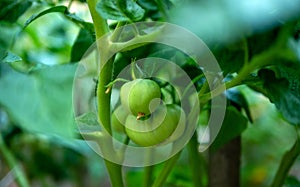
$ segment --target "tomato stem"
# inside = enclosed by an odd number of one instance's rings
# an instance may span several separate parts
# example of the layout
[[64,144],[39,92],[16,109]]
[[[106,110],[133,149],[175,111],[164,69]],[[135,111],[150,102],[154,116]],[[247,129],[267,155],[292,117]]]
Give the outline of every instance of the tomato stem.
[[111,41],[113,42],[117,41],[123,29],[122,25],[123,26],[127,23],[123,21],[121,23],[121,21],[117,23],[117,25],[110,38]]
[[271,187],[279,187],[283,186],[285,180],[291,167],[300,153],[300,146],[299,137],[298,137],[291,149],[287,151],[284,155],[282,159],[279,167],[277,171],[273,181]]
[[[110,101],[111,93],[105,93],[106,89],[106,85],[110,83],[112,78],[113,66],[113,60],[111,59],[106,62],[106,56],[105,51],[101,50],[100,52],[100,40],[99,39],[109,32],[109,28],[106,20],[101,17],[96,10],[96,5],[98,1],[96,0],[87,0],[87,2],[93,22],[95,30],[96,36],[96,40],[99,54],[100,53],[100,64],[101,70],[99,74],[97,89],[98,114],[98,117],[101,124],[111,135],[111,122]],[[122,166],[105,159],[104,158],[105,164],[109,174],[112,187],[122,187],[124,186],[122,174]],[[112,143],[111,137],[106,145],[99,144],[100,147],[107,146],[111,145]],[[106,137],[110,135],[105,134]]]
[[200,154],[198,150],[198,146],[199,146],[197,138],[197,132],[195,132],[188,144],[188,146],[189,160],[192,171],[192,174],[194,186],[201,187],[203,186],[201,178],[202,179],[203,177],[203,163],[201,159],[200,158]]
[[0,134],[0,150],[2,153],[4,158],[6,159],[7,163],[10,167],[11,168],[13,168],[13,172],[15,176],[16,180],[16,181],[20,187],[29,187],[29,183],[25,175],[25,174],[20,167],[17,162],[15,158],[8,148],[6,146],[1,133]]
[[116,42],[110,41],[110,45],[109,47],[115,51],[126,51],[134,49],[148,44],[149,42],[158,41],[159,37],[163,32],[163,27],[157,29],[151,33],[144,35],[136,35],[135,37],[128,41],[122,42]]
[[104,87],[107,87],[108,88],[113,86],[116,82],[129,82],[129,80],[121,78],[118,78],[112,81],[108,84]]
[[134,68],[136,63],[136,59],[133,59],[131,63],[131,75],[133,80],[137,79],[135,73]]
[[206,103],[213,98],[221,94],[227,89],[233,88],[233,87],[241,85],[245,79],[247,79],[250,74],[256,70],[263,67],[276,63],[276,59],[280,58],[291,59],[294,57],[290,56],[286,56],[287,50],[283,49],[279,50],[281,49],[273,47],[258,55],[254,56],[250,62],[245,64],[237,75],[238,76],[234,77],[231,81],[225,83],[225,85],[221,84],[216,88],[207,93],[199,93],[198,96],[201,103]]
[[147,166],[143,169],[145,169],[144,178],[144,185],[142,186],[147,187],[151,187],[152,181],[152,176],[154,167],[152,166]]
[[166,161],[164,166],[162,170],[159,175],[154,182],[155,183],[151,186],[154,187],[159,187],[163,186],[167,179],[167,178],[175,165],[180,156],[181,152],[182,151],[180,151],[168,160]]

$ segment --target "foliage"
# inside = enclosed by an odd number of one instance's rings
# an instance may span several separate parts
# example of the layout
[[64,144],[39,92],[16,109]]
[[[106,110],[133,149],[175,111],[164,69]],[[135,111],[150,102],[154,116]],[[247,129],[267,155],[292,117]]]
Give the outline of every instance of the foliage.
[[[236,137],[240,136],[245,140],[242,157],[245,164],[241,172],[243,186],[283,186],[299,186],[299,179],[289,176],[289,170],[293,166],[300,151],[297,134],[300,122],[300,61],[300,25],[298,0],[259,3],[234,1],[216,1],[206,2],[202,1],[160,0],[103,0],[73,1],[5,0],[0,2],[1,8],[0,15],[0,138],[0,153],[5,159],[6,168],[17,168],[17,183],[21,186],[32,185],[36,179],[42,184],[49,174],[53,177],[53,181],[70,180],[73,185],[77,184],[86,185],[78,179],[82,176],[76,170],[80,169],[91,170],[86,178],[95,182],[87,157],[93,155],[78,133],[86,134],[98,143],[103,134],[97,122],[101,121],[110,134],[124,138],[124,134],[116,134],[110,127],[111,108],[110,98],[118,97],[104,92],[119,84],[116,78],[123,69],[129,65],[135,66],[135,61],[150,57],[157,57],[171,61],[183,69],[193,82],[201,102],[200,120],[196,132],[187,147],[170,159],[159,165],[145,167],[145,176],[141,169],[133,168],[123,171],[121,166],[99,158],[94,160],[107,168],[107,173],[97,174],[95,178],[109,174],[113,186],[123,187],[123,175],[129,186],[161,186],[205,186],[209,183],[207,175],[207,155],[198,152],[197,147],[203,143],[197,139],[211,108],[210,100],[221,95],[226,96],[228,102],[222,128],[209,149],[216,151]],[[118,30],[122,26],[141,21],[149,23],[153,21],[165,21],[180,25],[192,31],[208,45],[217,59],[224,77],[223,81],[227,89],[225,93],[218,88],[209,88],[208,84],[209,80],[204,75],[203,67],[198,66],[193,59],[186,54],[174,48],[160,44],[143,43],[128,47],[129,43],[140,38],[155,38],[154,34],[145,29],[143,33],[136,33],[131,30]],[[125,47],[110,59],[104,73],[92,75],[98,77],[98,82],[88,85],[80,90],[74,90],[91,103],[97,100],[98,113],[83,113],[75,120],[74,111],[83,106],[74,102],[72,90],[77,68],[89,47],[98,39],[109,31],[113,33],[110,41],[112,45],[104,46],[110,49],[115,46]],[[251,150],[263,153],[262,147],[269,148],[270,139],[261,133],[275,129],[286,128],[283,134],[277,135],[283,139],[287,136],[289,141],[296,139],[294,146],[291,142],[285,142],[291,149],[273,153],[280,156],[286,151],[281,160],[278,168],[272,168],[274,179],[261,179],[251,171],[264,171],[272,166],[249,166],[252,160],[255,165],[256,159]],[[155,80],[162,90],[162,97],[165,102],[179,103],[175,88],[160,80]],[[88,17],[77,14],[80,9],[92,15],[93,24]],[[183,165],[188,165],[188,160],[194,163],[187,172],[182,172]],[[270,103],[255,103],[261,99],[263,94]],[[266,119],[264,125],[257,116],[264,114]],[[251,147],[251,141],[255,141],[258,148]],[[252,181],[246,178],[245,174],[254,176]],[[126,145],[132,143],[129,139],[125,138]],[[97,69],[88,64],[94,73]],[[212,76],[213,81],[219,81],[216,76]],[[50,162],[45,167],[44,158]],[[19,162],[24,168],[15,167]],[[288,136],[292,132],[296,137]],[[275,109],[269,104],[274,103]],[[201,172],[196,173],[197,167]],[[91,182],[91,186],[98,184]]]

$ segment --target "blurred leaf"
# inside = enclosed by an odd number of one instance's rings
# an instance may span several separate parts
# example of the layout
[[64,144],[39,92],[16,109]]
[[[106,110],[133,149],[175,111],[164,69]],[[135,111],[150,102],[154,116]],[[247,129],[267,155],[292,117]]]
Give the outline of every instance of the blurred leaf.
[[0,57],[1,63],[2,61],[7,55],[7,51],[4,49],[0,47]]
[[19,28],[17,25],[13,25],[9,23],[0,21],[0,32],[1,30],[0,39],[0,48],[4,49],[2,50],[6,50],[10,49],[10,48],[14,42],[14,40],[16,33],[18,33],[20,29]]
[[126,179],[127,185],[125,186],[143,186],[143,173],[138,171],[128,171],[130,172],[126,172]]
[[1,62],[6,63],[12,63],[17,62],[22,60],[22,58],[8,51],[9,52],[4,53],[4,56],[1,55],[3,55],[3,51],[0,50],[0,56]]
[[234,73],[239,71],[242,67],[244,64],[244,60],[245,56],[243,43],[242,42],[238,42],[230,45],[225,46],[221,46],[217,45],[213,47],[212,48],[213,53],[217,60],[223,72],[224,77],[225,76],[230,73]]
[[71,53],[71,62],[76,62],[80,61],[83,56],[89,47],[93,44],[94,40],[94,39],[87,30],[83,29],[80,29],[80,31],[76,39],[74,44],[73,45]]
[[243,108],[244,109],[248,119],[252,124],[253,122],[252,117],[251,115],[249,106],[247,101],[244,95],[238,89],[234,88],[233,88],[226,91],[226,95],[229,100],[231,103],[233,105],[239,109]]
[[300,64],[294,63],[283,62],[274,67],[273,68],[275,71],[268,69],[263,69],[259,70],[258,75],[264,82],[263,89],[265,89],[265,93],[264,93],[282,114],[286,120],[293,124],[298,125],[300,124],[300,112],[299,114],[300,108],[300,74],[299,72]]
[[130,0],[102,0],[97,3],[96,9],[99,14],[105,19],[108,19],[120,21],[137,21],[141,20],[144,16],[145,12],[146,11],[135,2],[136,1]]
[[[166,186],[169,187],[178,186],[191,187],[196,186],[193,184],[193,180],[191,179],[192,174],[190,169],[183,169],[190,163],[185,163],[183,164],[176,164],[174,167],[167,180],[167,182]],[[200,167],[199,170],[201,169]],[[204,177],[203,175],[202,177]]]
[[98,122],[98,118],[96,113],[94,112],[87,112],[89,113],[85,113],[77,117],[76,118],[76,122],[80,132],[83,133],[87,133],[92,132],[99,131],[101,130],[100,126]]
[[251,58],[260,53],[273,46],[275,43],[280,31],[280,27],[276,27],[274,28],[264,32],[256,33],[247,38],[248,45],[249,51],[249,58]]
[[0,3],[0,8],[1,6],[0,13],[0,21],[7,21],[12,23],[16,22],[19,17],[32,5],[32,1],[30,0],[2,0]]
[[97,114],[93,112],[88,112],[90,113],[85,113],[77,117],[76,118],[76,122],[81,123],[92,126],[94,126],[98,125]]
[[158,10],[158,8],[156,2],[152,0],[137,0],[137,2],[144,10],[151,11],[149,10],[154,11]]
[[215,140],[211,146],[211,150],[214,151],[218,150],[218,149],[231,140],[238,136],[247,128],[247,124],[248,120],[235,108],[231,106],[229,106],[226,110],[226,112],[224,120],[221,128]]
[[298,179],[296,177],[292,176],[288,176],[285,180],[285,184],[284,187],[300,187],[300,183]]
[[167,17],[167,12],[174,3],[168,0],[161,0],[157,1],[149,0],[138,0],[137,2],[145,11],[145,16],[143,17],[148,17],[152,19],[153,20],[160,20],[160,21],[164,19],[164,17]]
[[16,72],[12,70],[6,71],[0,78],[0,87],[2,88],[0,94],[0,104],[7,110],[10,117],[22,128],[29,131],[50,134],[57,134],[69,137],[73,136],[74,130],[74,122],[72,108],[72,86],[76,65],[61,65],[46,68],[34,71],[29,75]]
[[31,23],[35,20],[42,16],[43,16],[50,13],[61,13],[67,18],[73,22],[78,25],[82,28],[87,30],[93,37],[94,35],[94,28],[92,23],[86,22],[80,18],[76,16],[76,15],[69,12],[67,7],[65,6],[54,6],[56,7],[52,7],[37,14],[32,15],[25,23],[23,29],[24,29]]
[[285,0],[246,1],[232,0],[228,1],[224,0],[218,1],[182,1],[179,6],[175,6],[170,17],[171,21],[176,24],[185,27],[200,37],[209,45],[217,42],[224,43],[231,43],[236,40],[244,37],[247,35],[268,30],[294,19],[299,18],[300,7],[299,6],[300,0],[287,1]]

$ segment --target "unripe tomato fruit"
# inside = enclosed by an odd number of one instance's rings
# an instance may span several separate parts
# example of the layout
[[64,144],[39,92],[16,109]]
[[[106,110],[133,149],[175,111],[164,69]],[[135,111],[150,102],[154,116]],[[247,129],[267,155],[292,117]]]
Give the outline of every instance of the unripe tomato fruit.
[[113,110],[111,121],[112,125],[112,129],[120,133],[124,133],[125,131],[125,125],[126,119],[128,115],[129,114],[127,110],[124,109],[123,105],[118,106],[114,111]]
[[146,115],[147,115],[154,111],[158,106],[160,102],[161,92],[159,85],[154,81],[147,79],[136,79],[134,80],[124,84],[121,88],[120,93],[121,102],[125,109],[127,109],[131,113],[136,116],[141,114]]
[[174,110],[179,110],[181,111],[181,115],[178,115],[178,123],[177,127],[170,137],[168,137],[167,142],[172,142],[176,140],[182,136],[185,131],[186,125],[186,118],[184,110],[183,110],[177,105],[173,104],[172,107],[174,107]]
[[[152,146],[161,143],[171,136],[178,124],[181,113],[181,109],[172,104],[167,106],[160,105],[154,113],[152,113],[149,119],[143,120],[142,119],[138,120],[134,115],[128,115],[125,124],[125,129],[128,136],[132,141],[138,145],[143,146]],[[166,109],[163,108],[166,107]]]

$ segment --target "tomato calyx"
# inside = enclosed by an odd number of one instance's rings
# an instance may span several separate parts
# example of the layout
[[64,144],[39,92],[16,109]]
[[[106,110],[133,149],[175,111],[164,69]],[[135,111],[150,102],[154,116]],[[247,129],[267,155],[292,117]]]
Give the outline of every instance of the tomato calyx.
[[141,112],[138,112],[137,119],[138,120],[139,120],[144,117],[145,117],[145,114]]

